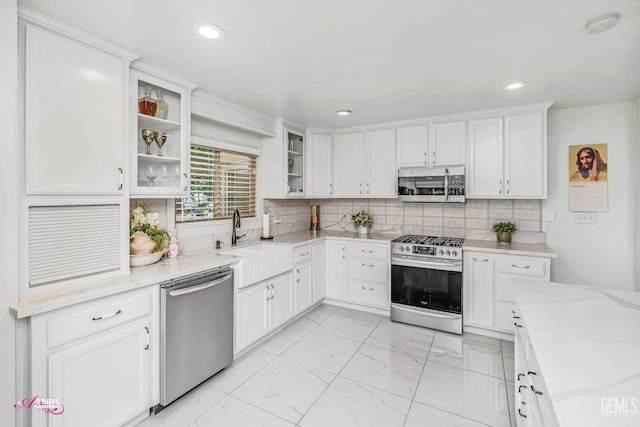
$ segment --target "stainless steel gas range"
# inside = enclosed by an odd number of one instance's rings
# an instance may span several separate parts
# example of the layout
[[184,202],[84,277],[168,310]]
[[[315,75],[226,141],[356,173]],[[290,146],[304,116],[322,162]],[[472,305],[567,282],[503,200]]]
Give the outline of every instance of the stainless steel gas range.
[[462,246],[465,239],[416,235],[404,235],[391,241],[391,320],[460,334],[462,333]]

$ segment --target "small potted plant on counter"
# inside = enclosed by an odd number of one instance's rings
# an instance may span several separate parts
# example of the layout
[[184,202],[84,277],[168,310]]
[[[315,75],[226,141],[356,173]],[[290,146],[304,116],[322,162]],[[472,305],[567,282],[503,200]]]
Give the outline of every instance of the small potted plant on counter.
[[515,223],[508,221],[503,221],[492,224],[492,228],[495,233],[496,231],[496,237],[499,242],[511,242],[511,234],[517,231],[517,226]]
[[130,218],[130,266],[136,266],[147,265],[159,261],[166,251],[165,244],[169,237],[167,231],[160,227],[157,213],[151,213],[146,206],[139,206],[132,211]]
[[367,235],[369,232],[372,225],[374,221],[372,217],[367,213],[362,210],[352,215],[351,219],[355,227],[361,235]]

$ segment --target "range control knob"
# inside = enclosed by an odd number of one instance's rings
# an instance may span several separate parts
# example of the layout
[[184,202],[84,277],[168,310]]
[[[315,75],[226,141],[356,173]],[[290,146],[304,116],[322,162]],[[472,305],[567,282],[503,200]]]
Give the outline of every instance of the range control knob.
[[438,253],[440,254],[438,255],[444,255],[444,252],[441,248]]
[[403,246],[399,246],[399,250],[402,252],[406,251],[405,250],[405,248]]
[[406,252],[411,252],[411,246],[406,246],[405,248]]
[[456,257],[458,254],[456,250],[453,250],[451,254],[452,254],[452,256]]
[[446,250],[446,255],[448,256],[452,255],[451,254],[450,250]]

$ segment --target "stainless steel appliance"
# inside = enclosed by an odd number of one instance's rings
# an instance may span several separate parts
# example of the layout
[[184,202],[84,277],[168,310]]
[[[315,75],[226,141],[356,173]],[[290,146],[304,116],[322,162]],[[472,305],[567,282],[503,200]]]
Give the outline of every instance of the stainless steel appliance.
[[461,334],[462,330],[462,245],[465,239],[414,235],[404,235],[391,241],[391,320]]
[[465,167],[437,168],[413,167],[411,168],[400,168],[398,172],[398,200],[405,202],[426,202],[449,203],[464,203],[466,199],[465,196]]
[[233,290],[233,270],[227,266],[179,278],[161,283],[160,354],[160,404],[153,411],[158,412],[182,395],[231,364],[233,357]]

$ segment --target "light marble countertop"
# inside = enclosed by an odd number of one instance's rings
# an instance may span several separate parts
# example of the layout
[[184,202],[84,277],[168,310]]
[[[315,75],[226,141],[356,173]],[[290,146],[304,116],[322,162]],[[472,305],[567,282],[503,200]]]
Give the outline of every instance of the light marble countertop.
[[316,232],[315,234],[308,230],[294,232],[274,237],[273,243],[290,244],[297,246],[323,241],[327,238],[341,240],[352,240],[364,241],[374,243],[389,243],[394,239],[400,236],[399,234],[381,233],[371,233],[365,236],[362,236],[355,232],[340,231],[322,230]]
[[543,257],[554,258],[559,256],[550,248],[543,244],[525,243],[506,243],[489,240],[483,240],[465,239],[463,246],[463,250],[474,251],[479,251],[493,253]]
[[[560,426],[564,427],[575,426],[640,426],[640,293],[636,292],[601,288],[577,286],[551,282],[543,283],[521,279],[512,279],[515,296]],[[616,404],[623,405],[628,413],[611,413]]]

